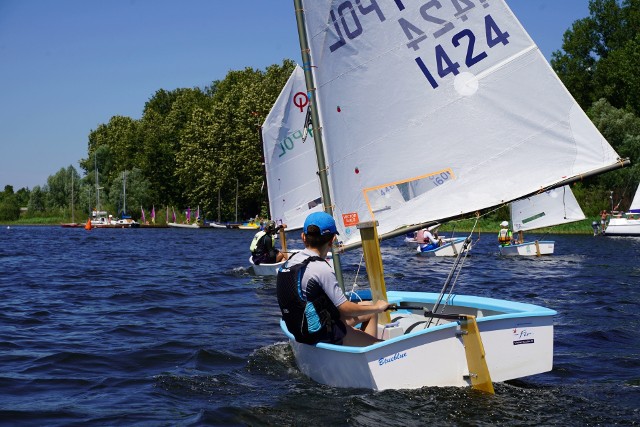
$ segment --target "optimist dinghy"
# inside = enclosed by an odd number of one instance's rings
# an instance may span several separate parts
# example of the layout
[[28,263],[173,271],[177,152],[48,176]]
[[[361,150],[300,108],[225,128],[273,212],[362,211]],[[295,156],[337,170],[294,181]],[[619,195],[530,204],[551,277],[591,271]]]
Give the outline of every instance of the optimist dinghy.
[[[492,393],[492,383],[547,372],[553,366],[553,310],[523,302],[513,302],[477,296],[455,295],[447,279],[439,295],[420,292],[386,292],[379,241],[505,203],[625,165],[569,94],[524,29],[503,0],[438,2],[293,0],[307,85],[324,210],[335,217],[342,251],[362,247],[373,300],[385,299],[399,306],[397,312],[378,315],[380,343],[362,348],[322,344],[310,345],[298,343],[281,322],[300,370],[317,382],[339,387],[362,387],[380,390],[437,386],[468,386]],[[527,158],[507,179],[492,166],[511,157]],[[333,247],[334,265],[339,284],[343,283],[339,255]]]

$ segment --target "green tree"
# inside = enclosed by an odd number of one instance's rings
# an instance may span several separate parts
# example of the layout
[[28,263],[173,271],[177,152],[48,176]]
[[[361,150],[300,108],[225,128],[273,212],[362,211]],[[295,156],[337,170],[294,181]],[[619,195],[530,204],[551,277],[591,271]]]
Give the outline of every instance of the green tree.
[[263,155],[260,139],[260,127],[295,66],[292,61],[284,61],[282,65],[273,65],[263,71],[247,68],[241,71],[230,71],[224,80],[214,82],[207,90],[213,97],[213,107],[211,111],[197,111],[191,117],[191,123],[186,127],[181,140],[181,149],[176,158],[177,165],[176,174],[192,202],[203,204],[205,211],[217,211],[217,193],[220,188],[222,195],[224,216],[229,217],[235,210],[236,178],[242,190],[239,194],[240,215],[246,218],[261,214],[265,203]]
[[[640,118],[626,110],[613,107],[608,101],[601,99],[593,104],[587,113],[596,126],[621,156],[632,160],[631,166],[599,176],[592,188],[594,194],[602,200],[609,199],[609,191],[614,191],[614,209],[617,204],[619,209],[625,209],[629,206],[636,188],[640,180]],[[611,209],[610,202],[603,202],[605,206],[600,206],[599,209]]]
[[20,206],[17,198],[11,185],[6,185],[4,190],[1,195],[0,200],[0,221],[13,221],[18,219],[20,215]]
[[562,50],[552,53],[551,65],[581,106],[586,110],[598,99],[605,98],[616,108],[627,108],[635,114],[640,114],[640,101],[636,95],[640,89],[640,79],[636,71],[640,65],[640,36],[637,31],[640,26],[640,0],[589,0],[590,16],[577,21],[564,34]]
[[[135,168],[120,174],[118,178],[114,179],[109,201],[111,205],[117,208],[116,212],[119,215],[123,213],[131,214],[133,212],[136,217],[140,217],[140,208],[144,206],[150,206],[153,202],[150,198],[149,183],[139,168]],[[122,191],[115,191],[119,188]],[[124,180],[126,185],[122,184]]]
[[37,213],[44,212],[47,207],[46,202],[47,197],[46,193],[42,190],[40,186],[36,186],[32,189],[28,205],[28,210],[29,216],[33,216]]

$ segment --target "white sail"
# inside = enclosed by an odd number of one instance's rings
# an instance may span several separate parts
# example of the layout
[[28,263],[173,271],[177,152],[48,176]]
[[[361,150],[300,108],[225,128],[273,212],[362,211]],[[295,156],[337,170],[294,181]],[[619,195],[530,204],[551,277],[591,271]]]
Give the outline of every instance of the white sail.
[[578,221],[585,219],[585,216],[569,186],[565,186],[554,189],[526,198],[515,201],[511,203],[511,216],[513,231],[524,231]]
[[628,212],[636,213],[640,213],[640,184],[637,189]]
[[[503,0],[444,0],[424,2],[365,0],[359,1],[303,0],[313,73],[316,86],[332,202],[343,244],[356,243],[360,238],[355,226],[360,221],[378,220],[378,234],[383,235],[403,226],[448,218],[514,200],[572,177],[615,164],[618,156],[566,90],[534,43]],[[385,210],[372,205],[372,194],[394,186],[403,197],[400,203],[395,197]]]
[[262,125],[263,145],[271,218],[279,224],[287,224],[288,230],[302,228],[306,215],[322,210],[321,192],[317,174],[317,163],[314,142],[311,130],[305,131],[304,126],[307,113],[308,101],[303,70],[297,65]]

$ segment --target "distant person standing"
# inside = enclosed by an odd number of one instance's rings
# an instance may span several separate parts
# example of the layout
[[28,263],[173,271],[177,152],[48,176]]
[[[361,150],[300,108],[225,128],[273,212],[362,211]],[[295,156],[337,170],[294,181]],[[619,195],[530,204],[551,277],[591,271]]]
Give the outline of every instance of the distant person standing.
[[600,214],[600,233],[604,233],[606,226],[607,217],[608,215],[606,210],[602,210]]

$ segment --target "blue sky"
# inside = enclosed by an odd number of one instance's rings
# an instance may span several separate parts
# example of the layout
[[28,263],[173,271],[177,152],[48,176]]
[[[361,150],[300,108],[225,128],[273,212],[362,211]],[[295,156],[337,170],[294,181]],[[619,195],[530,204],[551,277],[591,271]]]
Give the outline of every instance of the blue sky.
[[[301,62],[293,6],[291,0],[34,0],[0,0],[0,192],[6,184],[18,188],[47,184],[45,179],[63,167],[73,165],[82,173],[76,162],[87,155],[88,134],[116,114],[140,119],[145,102],[159,89],[171,90],[182,87],[205,87],[215,80],[223,79],[228,71],[250,67],[262,69],[286,58]],[[563,32],[576,20],[588,16],[588,0],[506,0],[548,60],[561,45]]]

